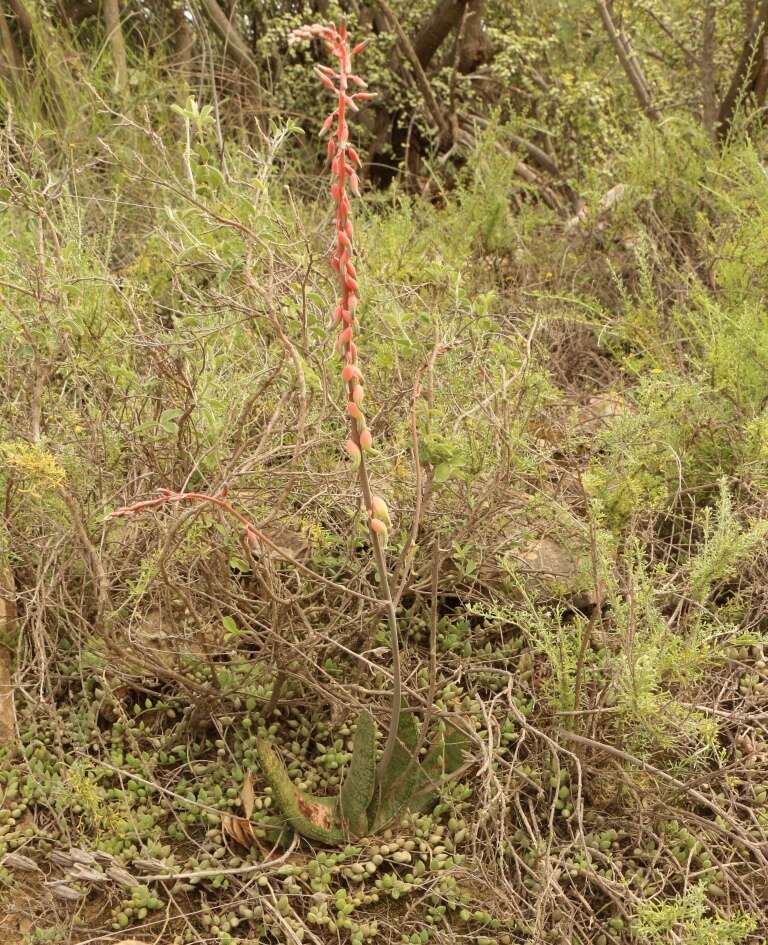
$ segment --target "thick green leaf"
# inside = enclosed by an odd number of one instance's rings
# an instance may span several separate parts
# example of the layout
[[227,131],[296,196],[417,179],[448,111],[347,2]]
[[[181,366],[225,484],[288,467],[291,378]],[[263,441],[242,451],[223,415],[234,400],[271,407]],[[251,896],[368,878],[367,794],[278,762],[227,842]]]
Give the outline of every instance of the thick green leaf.
[[374,720],[366,710],[358,717],[351,762],[345,778],[340,790],[339,805],[342,818],[352,836],[361,836],[368,832],[368,821],[367,810],[374,795],[376,733]]

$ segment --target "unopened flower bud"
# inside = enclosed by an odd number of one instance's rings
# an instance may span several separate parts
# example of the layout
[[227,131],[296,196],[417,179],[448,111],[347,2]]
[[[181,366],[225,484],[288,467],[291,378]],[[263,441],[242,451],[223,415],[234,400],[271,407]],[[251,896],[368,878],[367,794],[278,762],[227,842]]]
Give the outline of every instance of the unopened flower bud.
[[391,517],[387,506],[383,499],[379,496],[372,496],[372,511],[374,518],[380,520],[385,523],[388,527],[392,526]]
[[360,384],[356,384],[352,391],[352,398],[354,402],[358,405],[363,402],[364,398],[364,387]]
[[364,416],[359,406],[352,401],[347,404],[347,412],[349,416],[357,420],[364,419]]
[[342,371],[342,378],[344,382],[348,383],[353,380],[361,379],[362,375],[358,367],[352,364],[346,364]]
[[372,532],[374,532],[380,539],[383,545],[386,545],[388,534],[388,528],[384,522],[377,518],[369,518],[369,525]]
[[361,452],[358,446],[352,439],[348,439],[345,444],[345,448],[349,455],[355,468],[359,466],[361,462]]
[[370,429],[366,428],[361,432],[359,436],[361,449],[366,452],[372,448],[372,436]]

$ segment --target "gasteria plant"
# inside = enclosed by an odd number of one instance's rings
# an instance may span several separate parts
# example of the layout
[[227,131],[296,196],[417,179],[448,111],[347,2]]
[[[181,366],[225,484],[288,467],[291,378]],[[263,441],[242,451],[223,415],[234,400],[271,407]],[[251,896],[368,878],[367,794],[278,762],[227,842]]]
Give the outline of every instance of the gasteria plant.
[[390,763],[397,736],[401,701],[401,675],[397,617],[384,551],[392,522],[386,502],[379,496],[373,494],[366,464],[366,456],[372,449],[373,440],[362,406],[365,395],[362,373],[358,365],[359,353],[355,339],[356,315],[359,299],[357,271],[354,261],[354,230],[351,218],[349,193],[360,196],[357,170],[361,165],[360,157],[349,141],[348,109],[357,113],[360,103],[374,97],[361,77],[352,70],[353,60],[366,48],[367,40],[350,47],[345,23],[338,27],[315,24],[302,27],[292,32],[289,38],[291,44],[320,39],[336,63],[336,68],[316,64],[315,71],[322,84],[334,95],[336,106],[326,119],[320,135],[328,135],[327,155],[330,162],[331,194],[335,210],[335,246],[331,264],[339,279],[339,293],[333,313],[333,323],[338,329],[336,348],[343,361],[341,375],[345,388],[350,428],[345,447],[356,469],[388,620],[393,669],[392,711],[387,738],[378,771],[381,776]]
[[261,765],[273,789],[273,793],[291,826],[308,838],[331,843],[379,829],[408,810],[420,810],[434,799],[440,777],[460,767],[465,740],[461,732],[453,728],[438,740],[420,763],[417,756],[421,741],[414,713],[403,709],[400,658],[396,607],[384,553],[391,521],[386,502],[372,492],[366,461],[373,442],[362,407],[365,393],[355,336],[359,295],[349,195],[360,196],[357,170],[362,162],[350,142],[347,110],[358,111],[358,102],[373,98],[362,78],[352,71],[353,60],[365,49],[366,41],[350,47],[344,22],[339,26],[310,25],[295,30],[290,36],[291,43],[320,39],[336,62],[336,68],[318,64],[314,69],[323,85],[335,95],[336,106],[323,124],[321,135],[329,134],[327,153],[330,161],[331,193],[335,211],[335,246],[331,264],[339,278],[339,293],[333,313],[333,323],[338,329],[336,348],[341,358],[350,427],[346,447],[357,473],[389,626],[393,676],[391,717],[380,762],[375,764],[375,726],[368,711],[358,717],[352,758],[337,799],[305,795],[292,784],[283,765],[266,741],[260,740],[257,746]]
[[[352,758],[338,797],[317,797],[297,789],[277,754],[265,739],[257,739],[257,750],[262,770],[289,825],[300,834],[317,842],[336,843],[383,827],[408,810],[419,811],[433,801],[442,775],[454,772],[461,764],[465,737],[458,729],[448,728],[420,762],[417,755],[422,742],[414,713],[403,706],[397,615],[384,551],[392,521],[385,501],[372,491],[366,460],[374,442],[362,408],[365,392],[355,337],[359,294],[349,193],[358,196],[360,158],[349,140],[348,111],[359,111],[358,103],[374,97],[362,79],[352,71],[353,60],[365,47],[365,41],[350,48],[344,23],[337,27],[315,25],[303,27],[290,34],[291,43],[320,39],[336,62],[336,68],[322,65],[314,67],[319,79],[336,97],[336,106],[323,125],[322,134],[329,134],[327,153],[330,161],[331,191],[335,214],[335,242],[331,265],[338,275],[339,288],[332,319],[337,330],[336,349],[343,362],[341,372],[350,431],[345,446],[356,471],[389,627],[393,676],[391,715],[381,759],[376,765],[376,727],[367,710],[358,717]],[[191,501],[208,503],[235,517],[243,527],[247,543],[272,542],[227,500],[226,489],[217,495],[161,491],[158,498],[141,501],[112,513],[114,517],[128,515],[165,504]]]

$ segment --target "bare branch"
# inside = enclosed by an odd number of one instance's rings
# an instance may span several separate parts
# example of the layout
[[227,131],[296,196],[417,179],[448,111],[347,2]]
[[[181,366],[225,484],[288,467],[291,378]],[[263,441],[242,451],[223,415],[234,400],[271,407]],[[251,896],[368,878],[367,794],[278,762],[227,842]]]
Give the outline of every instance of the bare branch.
[[224,41],[226,50],[231,53],[234,59],[248,70],[256,77],[259,73],[257,63],[252,57],[248,46],[234,25],[223,11],[217,0],[201,0],[204,9],[211,23]]
[[426,105],[436,124],[442,142],[447,143],[451,138],[451,132],[449,123],[443,111],[439,105],[424,70],[424,65],[421,59],[387,0],[376,0],[395,32],[403,52],[413,68],[415,81],[424,99]]
[[121,94],[126,88],[128,79],[126,50],[120,18],[119,0],[103,0],[103,16],[109,44],[111,49],[115,72],[115,90]]
[[634,52],[627,38],[618,31],[614,23],[605,0],[597,0],[597,8],[609,39],[642,108],[646,115],[654,122],[660,122],[660,116],[653,104],[647,84]]
[[718,121],[717,134],[721,141],[727,137],[731,129],[739,104],[747,97],[757,91],[766,59],[765,43],[768,32],[768,0],[763,0],[756,18],[753,21],[752,28],[744,46],[728,90],[721,103],[717,117]]

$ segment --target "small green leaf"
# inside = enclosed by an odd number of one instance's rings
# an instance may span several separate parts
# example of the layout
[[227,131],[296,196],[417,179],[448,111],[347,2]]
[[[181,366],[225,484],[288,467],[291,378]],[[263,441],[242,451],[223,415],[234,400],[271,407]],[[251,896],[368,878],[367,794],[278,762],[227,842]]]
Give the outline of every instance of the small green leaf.
[[436,484],[440,484],[444,483],[454,474],[455,468],[453,464],[446,462],[444,462],[437,465],[434,471],[433,480]]
[[250,574],[251,569],[247,562],[241,558],[233,555],[229,560],[229,565],[231,569],[241,574]]

